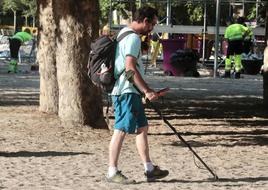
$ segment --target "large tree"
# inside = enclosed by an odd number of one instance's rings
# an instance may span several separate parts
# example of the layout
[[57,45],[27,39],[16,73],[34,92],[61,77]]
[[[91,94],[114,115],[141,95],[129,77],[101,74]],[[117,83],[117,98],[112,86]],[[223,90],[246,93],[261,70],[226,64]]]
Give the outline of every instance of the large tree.
[[88,125],[94,128],[107,128],[103,115],[101,96],[98,90],[87,77],[86,68],[91,41],[97,37],[98,33],[99,5],[97,0],[38,0],[38,6],[40,25],[38,51],[38,60],[40,67],[40,110],[49,113],[57,113],[61,120],[67,123],[71,123],[81,125]]
[[266,3],[265,6],[265,18],[266,16],[265,23],[265,33],[266,47],[264,53],[264,57],[263,74],[263,87],[264,91],[263,96],[264,100],[264,104],[267,110],[268,104],[268,3]]
[[56,53],[55,55],[56,47],[56,26],[55,19],[52,6],[53,0],[47,0],[43,1],[39,0],[39,32],[38,46],[37,57],[39,65],[40,77],[40,111],[48,113],[58,113],[58,83],[57,79],[56,58]]

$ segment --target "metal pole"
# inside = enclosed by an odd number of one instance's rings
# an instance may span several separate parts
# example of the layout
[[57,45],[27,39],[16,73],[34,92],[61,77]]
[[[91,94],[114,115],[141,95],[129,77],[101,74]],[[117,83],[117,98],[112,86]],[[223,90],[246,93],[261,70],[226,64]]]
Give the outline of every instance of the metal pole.
[[110,31],[109,29],[111,35],[112,27],[113,18],[112,9],[112,0],[110,0],[110,4],[109,15],[109,27]]
[[204,11],[204,20],[203,35],[203,45],[202,49],[203,47],[202,52],[202,62],[204,65],[205,59],[206,46],[205,42],[206,44],[206,40],[205,37],[206,39],[206,34],[207,30],[206,25],[207,19],[206,21],[207,17],[207,4],[205,0]]
[[229,4],[229,18],[230,20],[233,16],[233,6],[231,1]]
[[219,41],[219,22],[220,8],[220,4],[219,0],[217,0],[216,5],[216,26],[215,30],[216,28],[215,35],[215,45],[214,43],[215,49],[214,47],[215,51],[215,55],[214,58],[215,56],[214,63],[214,78],[216,78],[217,74],[218,61],[218,57]]
[[171,24],[171,4],[170,0],[167,0],[167,17],[166,24],[169,25]]
[[214,172],[201,158],[194,150],[188,142],[184,140],[184,139],[177,131],[169,122],[163,115],[161,111],[158,109],[157,108],[152,102],[147,99],[146,102],[147,103],[150,105],[161,118],[164,122],[174,133],[189,149],[194,155],[213,176],[214,178],[212,179],[217,180],[219,180],[219,178],[215,172],[214,174]]
[[243,17],[245,17],[245,0],[243,0],[242,7],[243,5]]
[[266,11],[265,20],[265,41],[267,44],[268,38],[268,4],[264,4],[265,6]]
[[256,26],[258,22],[258,15],[259,3],[258,5],[259,1],[260,0],[257,0],[256,3]]

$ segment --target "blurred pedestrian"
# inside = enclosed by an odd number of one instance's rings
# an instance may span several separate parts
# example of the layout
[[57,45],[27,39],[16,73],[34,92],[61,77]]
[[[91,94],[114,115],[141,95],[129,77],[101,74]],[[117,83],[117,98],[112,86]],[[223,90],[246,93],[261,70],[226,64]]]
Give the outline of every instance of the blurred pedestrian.
[[8,73],[14,72],[12,73],[17,73],[18,56],[19,50],[22,44],[33,39],[33,36],[32,36],[30,31],[27,27],[24,31],[20,32],[18,32],[10,38],[9,37],[10,53],[11,59],[9,63]]
[[225,72],[224,77],[226,78],[230,78],[231,76],[232,64],[232,60],[234,57],[234,62],[235,68],[234,70],[236,79],[240,78],[241,71],[242,67],[241,55],[243,52],[243,43],[245,36],[247,36],[249,32],[249,29],[243,25],[244,21],[245,20],[241,17],[237,18],[237,23],[229,25],[226,29],[225,32],[224,36],[225,38],[228,42],[228,46],[227,53],[225,61]]

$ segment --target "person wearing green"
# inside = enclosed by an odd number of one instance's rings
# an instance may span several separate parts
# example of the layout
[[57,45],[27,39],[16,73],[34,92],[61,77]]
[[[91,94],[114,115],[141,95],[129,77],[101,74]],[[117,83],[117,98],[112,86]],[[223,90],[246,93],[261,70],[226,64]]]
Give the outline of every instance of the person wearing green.
[[242,66],[241,55],[243,52],[243,41],[245,37],[246,36],[247,36],[249,32],[249,28],[244,26],[243,24],[245,20],[241,17],[237,18],[237,23],[229,25],[226,29],[225,32],[224,37],[228,42],[228,46],[227,53],[225,61],[225,73],[224,77],[226,78],[230,78],[231,77],[232,63],[231,63],[233,58],[234,58],[235,70],[235,78],[239,80],[241,72]]
[[10,53],[11,59],[9,64],[8,73],[14,72],[12,73],[17,73],[18,55],[19,50],[21,45],[25,42],[32,40],[32,38],[33,38],[29,29],[25,29],[24,31],[20,32],[18,32],[10,38],[9,37]]

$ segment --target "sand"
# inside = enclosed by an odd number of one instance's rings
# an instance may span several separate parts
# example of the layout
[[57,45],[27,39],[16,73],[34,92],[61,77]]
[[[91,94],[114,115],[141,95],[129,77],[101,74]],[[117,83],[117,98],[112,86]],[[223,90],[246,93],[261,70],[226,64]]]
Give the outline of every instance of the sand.
[[170,175],[162,180],[152,183],[146,183],[143,173],[143,167],[135,146],[135,135],[128,135],[123,146],[119,167],[125,175],[136,180],[138,184],[128,185],[107,184],[104,179],[108,165],[108,147],[112,132],[105,130],[94,130],[90,128],[79,126],[68,127],[63,125],[55,115],[47,115],[38,111],[39,86],[39,75],[33,72],[8,75],[2,71],[0,78],[0,189],[29,190],[95,190],[118,189],[139,190],[148,189],[157,190],[194,189],[219,190],[268,190],[268,115],[262,107],[262,75],[244,75],[241,80],[229,79],[215,79],[211,77],[189,78],[148,75],[147,79],[153,88],[158,89],[168,86],[172,89],[164,99],[154,102],[169,121],[205,162],[219,176],[220,180],[214,181],[212,176],[183,144],[162,121],[152,109],[147,106],[146,111],[151,125],[149,137],[151,157],[154,163],[170,171]]

